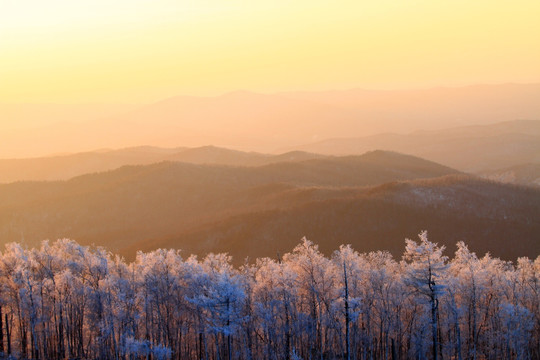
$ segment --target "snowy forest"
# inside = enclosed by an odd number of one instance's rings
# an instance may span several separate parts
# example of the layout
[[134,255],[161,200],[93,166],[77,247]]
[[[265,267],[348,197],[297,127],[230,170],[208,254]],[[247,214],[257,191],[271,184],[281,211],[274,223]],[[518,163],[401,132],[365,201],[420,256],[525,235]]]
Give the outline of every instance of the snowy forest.
[[324,256],[315,244],[304,238],[291,252],[275,259],[263,258],[236,268],[227,254],[210,254],[201,260],[194,256],[185,258],[179,250],[158,250],[147,253],[139,252],[132,264],[102,248],[82,246],[68,239],[42,243],[40,249],[28,249],[17,243],[8,244],[0,256],[0,352],[17,358],[52,359],[255,359],[540,359],[540,259],[518,258],[516,264],[486,255],[480,258],[461,241],[452,259],[444,255],[444,248],[429,240],[426,232],[421,232],[417,241],[407,239],[402,259],[396,260],[387,252],[358,253],[349,246],[342,246],[329,257]]

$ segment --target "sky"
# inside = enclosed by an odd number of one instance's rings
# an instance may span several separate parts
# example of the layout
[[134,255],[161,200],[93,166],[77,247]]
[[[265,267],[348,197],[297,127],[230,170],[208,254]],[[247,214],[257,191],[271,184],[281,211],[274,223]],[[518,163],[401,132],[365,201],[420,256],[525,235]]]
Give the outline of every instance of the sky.
[[443,1],[429,0],[332,0],[262,0],[252,1],[222,0],[47,0],[0,0],[0,103],[148,103],[179,94],[210,96],[240,89],[265,92],[359,88],[382,89],[418,88],[486,83],[534,83],[540,81],[540,0]]

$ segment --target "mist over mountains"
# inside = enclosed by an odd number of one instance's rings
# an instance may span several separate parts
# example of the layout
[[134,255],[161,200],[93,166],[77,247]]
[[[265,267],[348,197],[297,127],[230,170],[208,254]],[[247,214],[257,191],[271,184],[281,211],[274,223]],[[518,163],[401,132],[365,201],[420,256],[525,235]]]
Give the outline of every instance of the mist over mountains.
[[[412,237],[427,228],[436,240],[450,248],[463,239],[478,253],[490,252],[509,261],[520,256],[536,257],[540,251],[538,242],[540,210],[540,120],[521,120],[540,118],[540,85],[503,85],[410,91],[343,91],[310,93],[294,92],[269,95],[237,92],[214,98],[180,97],[118,112],[120,107],[101,108],[110,115],[92,122],[85,118],[48,131],[45,117],[39,121],[41,132],[17,138],[16,129],[6,135],[4,151],[16,142],[20,149],[27,142],[38,148],[59,136],[63,150],[92,146],[98,150],[43,157],[0,159],[0,244],[17,241],[33,246],[43,239],[72,238],[83,244],[102,245],[132,259],[136,251],[166,247],[183,249],[187,253],[229,252],[236,262],[286,252],[304,235],[316,241],[327,255],[341,243],[351,243],[358,251],[387,250],[398,256],[405,236]],[[211,143],[215,146],[193,146]]]
[[434,131],[418,131],[406,135],[394,134],[381,134],[359,138],[343,138],[329,139],[293,148],[297,150],[336,155],[353,154],[361,153],[375,149],[381,149],[401,152],[425,158],[466,172],[478,172],[503,168],[530,163],[540,163],[540,121],[530,120],[517,120],[486,125],[467,126]]
[[0,118],[6,119],[6,124],[21,124],[14,128],[0,128],[0,158],[17,158],[42,156],[57,153],[71,153],[103,148],[116,148],[140,146],[144,144],[165,147],[197,147],[209,144],[221,147],[268,153],[274,153],[278,149],[289,148],[330,138],[363,137],[386,132],[404,134],[420,130],[436,130],[473,124],[484,124],[522,119],[540,119],[540,84],[503,84],[417,90],[375,91],[360,90],[263,94],[241,91],[213,97],[177,96],[151,104],[131,107],[96,105],[95,111],[86,106],[57,106],[54,111],[35,111],[36,105],[13,107],[0,107]]
[[[165,161],[174,161],[199,164],[215,164],[237,166],[257,166],[287,161],[294,162],[331,156],[356,155],[379,149],[394,151],[417,156],[437,162],[462,171],[483,174],[490,177],[489,172],[529,164],[540,164],[540,121],[517,120],[500,123],[453,128],[436,131],[418,131],[407,135],[389,134],[382,134],[361,138],[346,138],[330,139],[302,146],[285,149],[278,155],[254,152],[248,152],[208,146],[194,148],[180,147],[169,148],[142,146],[114,150],[110,149],[67,155],[22,159],[0,159],[0,183],[5,183],[24,180],[66,180],[73,177],[89,173],[111,170],[126,165],[142,165]],[[530,167],[529,175],[516,183],[531,184],[536,180]]]

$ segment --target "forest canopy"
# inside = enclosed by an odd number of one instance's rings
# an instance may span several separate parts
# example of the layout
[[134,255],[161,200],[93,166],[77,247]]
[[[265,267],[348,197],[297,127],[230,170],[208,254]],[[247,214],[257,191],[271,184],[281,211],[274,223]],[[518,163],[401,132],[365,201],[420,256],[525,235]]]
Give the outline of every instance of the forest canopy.
[[210,254],[202,259],[192,256],[184,258],[179,250],[161,249],[146,253],[140,252],[132,264],[100,247],[82,246],[71,240],[44,241],[39,248],[28,249],[17,243],[8,244],[0,256],[0,352],[20,358],[49,359],[80,358],[85,359],[295,359],[442,358],[463,359],[484,358],[527,359],[540,358],[540,259],[518,258],[516,264],[486,255],[480,258],[461,241],[452,259],[444,255],[444,248],[428,240],[427,232],[421,232],[417,241],[407,239],[402,259],[396,260],[387,252],[358,253],[347,245],[340,246],[331,257],[325,257],[315,244],[305,238],[291,252],[277,259],[261,258],[252,264],[234,267],[228,254]]

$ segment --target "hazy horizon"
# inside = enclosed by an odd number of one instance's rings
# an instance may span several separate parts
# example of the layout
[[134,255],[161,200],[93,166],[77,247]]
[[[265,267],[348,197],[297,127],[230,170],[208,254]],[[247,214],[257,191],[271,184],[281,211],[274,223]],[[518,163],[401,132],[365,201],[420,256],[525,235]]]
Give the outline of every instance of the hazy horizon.
[[473,85],[461,87],[442,87],[422,89],[380,90],[361,89],[265,93],[242,90],[230,92],[217,96],[173,96],[148,104],[0,104],[0,139],[4,145],[0,148],[0,158],[15,158],[36,157],[96,150],[104,148],[121,148],[146,145],[165,147],[212,145],[247,151],[275,153],[285,149],[331,138],[371,136],[382,133],[395,133],[406,134],[422,130],[440,130],[459,126],[478,125],[523,119],[530,120],[540,119],[540,84],[502,84],[498,85]]
[[332,87],[312,89],[299,87],[270,90],[261,90],[246,88],[232,88],[210,93],[186,92],[172,93],[156,98],[148,99],[144,101],[115,101],[111,100],[107,101],[83,100],[77,102],[45,101],[0,101],[0,105],[19,106],[29,105],[46,106],[52,105],[73,106],[90,106],[94,105],[103,106],[119,105],[124,106],[141,106],[154,104],[168,99],[185,97],[202,98],[216,98],[238,93],[251,93],[265,95],[278,95],[300,93],[319,93],[360,91],[369,92],[398,92],[434,90],[447,89],[456,89],[463,88],[514,85],[521,86],[540,85],[540,80],[536,81],[524,82],[514,81],[478,82],[474,82],[459,84],[450,84],[446,83],[434,84],[419,84],[412,86],[406,84],[401,86],[375,86],[367,87],[359,84],[345,87]]
[[269,152],[335,137],[359,137],[388,132],[402,133],[523,119],[540,119],[540,50],[536,36],[540,31],[540,3],[534,0],[454,2],[387,0],[372,2],[290,1],[280,0],[255,2],[204,0],[194,2],[125,0],[84,2],[24,0],[0,3],[0,158],[19,158],[145,145],[172,147],[212,145],[236,149]]

